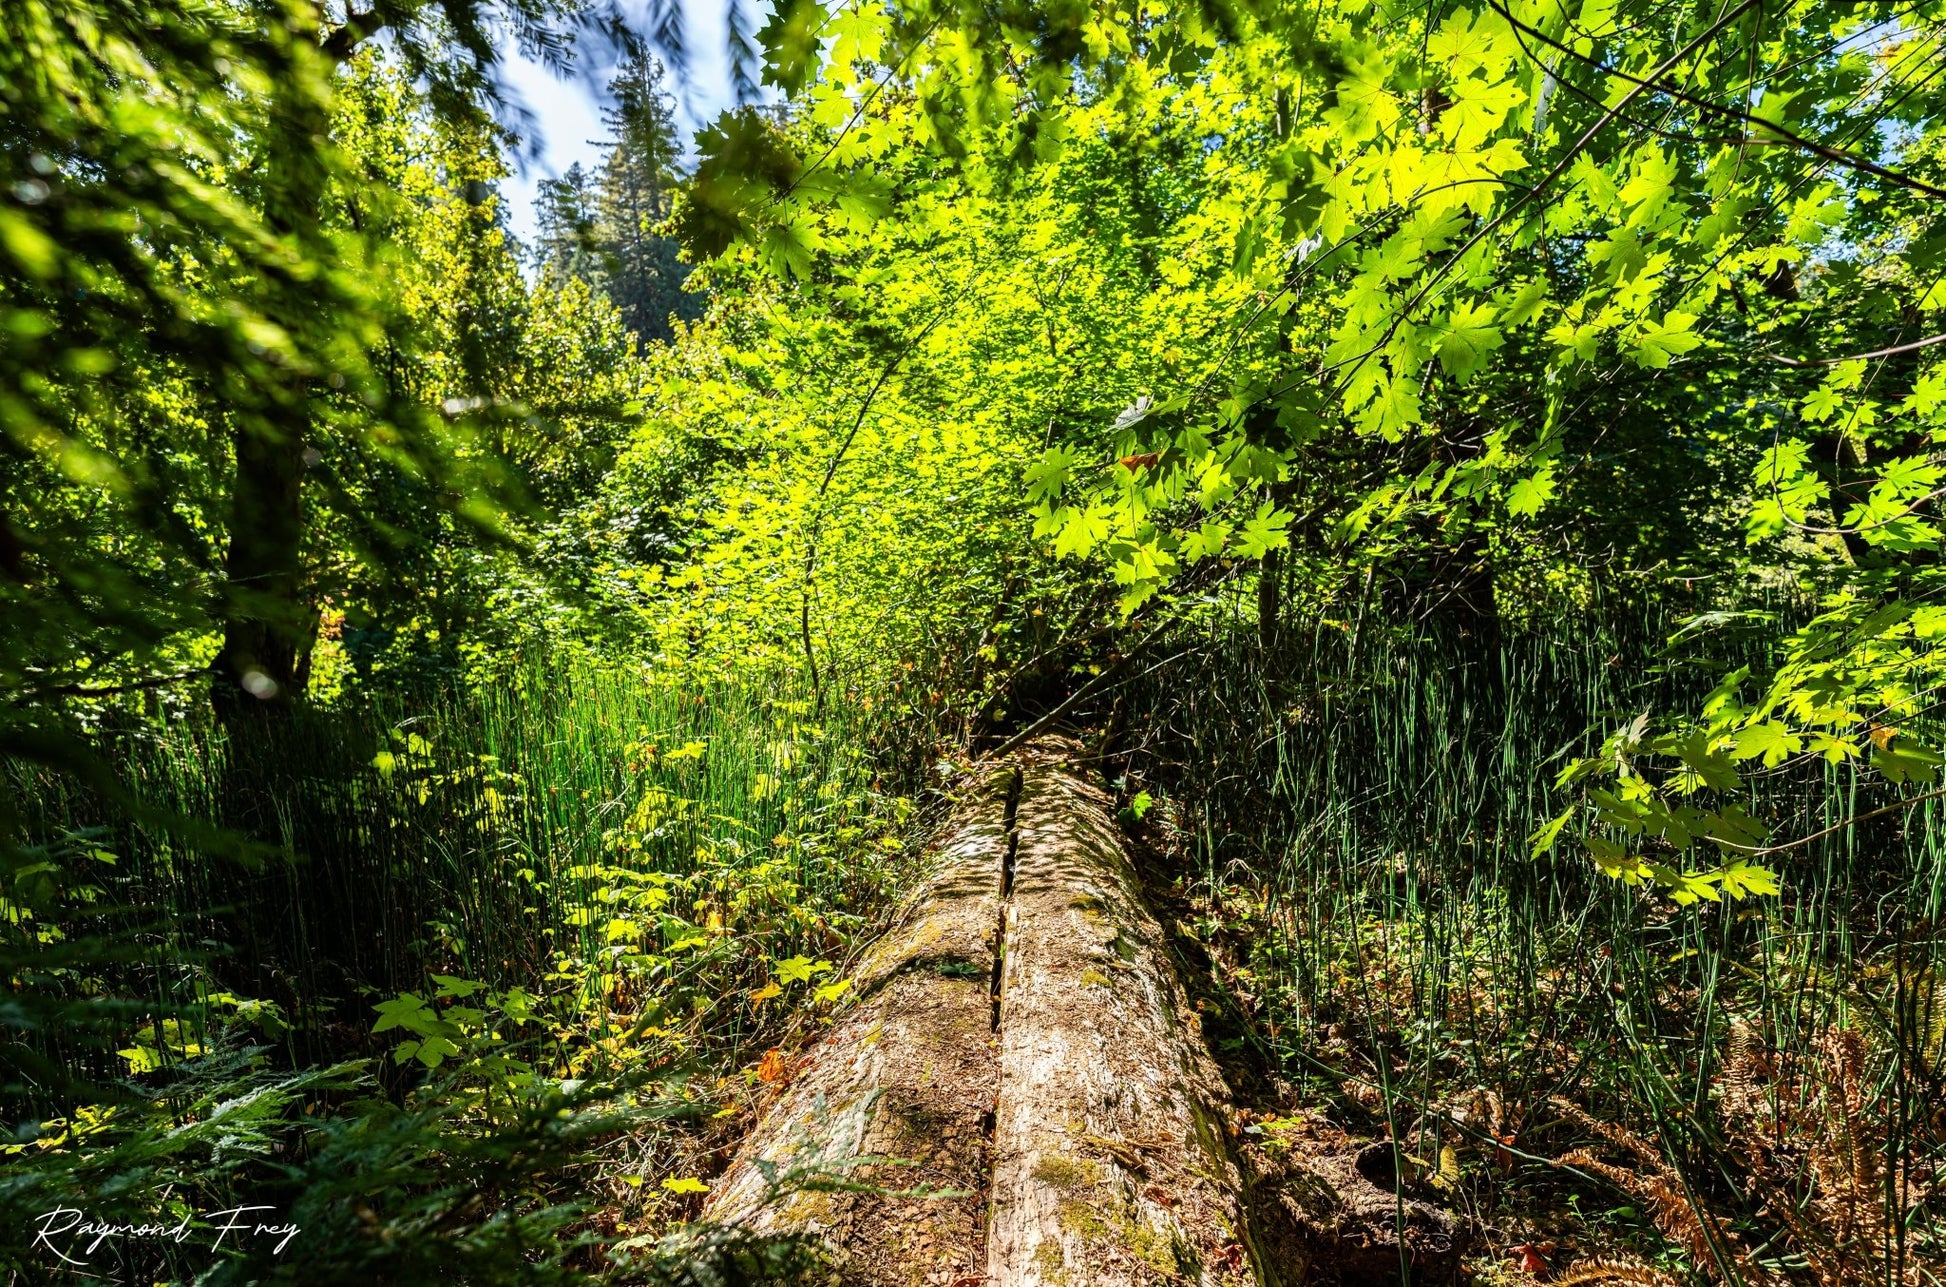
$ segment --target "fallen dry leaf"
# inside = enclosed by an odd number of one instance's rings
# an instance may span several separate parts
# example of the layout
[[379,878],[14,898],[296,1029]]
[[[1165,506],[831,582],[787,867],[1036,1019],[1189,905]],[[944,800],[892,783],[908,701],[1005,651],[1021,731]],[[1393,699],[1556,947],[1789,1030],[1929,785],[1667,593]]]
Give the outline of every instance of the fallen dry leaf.
[[1532,1243],[1524,1243],[1509,1249],[1507,1255],[1515,1261],[1517,1267],[1530,1274],[1543,1274],[1549,1270],[1549,1266]]

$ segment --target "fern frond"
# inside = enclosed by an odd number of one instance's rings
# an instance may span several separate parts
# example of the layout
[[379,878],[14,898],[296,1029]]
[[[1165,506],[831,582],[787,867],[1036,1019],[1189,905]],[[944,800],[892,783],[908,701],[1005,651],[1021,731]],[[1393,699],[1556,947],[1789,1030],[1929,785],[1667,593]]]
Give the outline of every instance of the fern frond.
[[1554,1281],[1557,1287],[1595,1287],[1621,1283],[1625,1287],[1679,1287],[1675,1279],[1652,1267],[1637,1261],[1616,1259],[1597,1259],[1579,1262]]

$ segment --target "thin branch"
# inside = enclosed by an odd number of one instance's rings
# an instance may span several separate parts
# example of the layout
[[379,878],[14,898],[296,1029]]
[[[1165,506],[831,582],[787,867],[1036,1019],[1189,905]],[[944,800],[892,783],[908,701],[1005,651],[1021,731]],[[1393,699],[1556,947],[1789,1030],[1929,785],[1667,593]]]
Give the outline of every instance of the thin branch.
[[70,683],[35,689],[15,696],[9,700],[17,703],[35,701],[54,696],[74,696],[86,698],[104,697],[163,687],[208,675],[208,668],[199,668],[113,685],[91,686],[75,683]]
[[1946,343],[1946,333],[1905,344],[1845,357],[1818,359],[1795,359],[1767,352],[1763,356],[1786,367],[1802,369],[1837,366],[1847,362],[1872,360],[1901,355]]
[[1756,127],[1781,141],[1810,152],[1830,162],[1878,177],[1894,184],[1937,199],[1946,199],[1946,191],[1857,155],[1798,134],[1779,123],[1736,108],[1723,106],[1688,92],[1666,79],[1666,69],[1659,69],[1646,80],[1613,68],[1517,19],[1501,0],[1488,0],[1492,8],[1518,30],[1529,33],[1542,42],[1602,74],[1636,85],[1635,94],[1647,88],[1682,101],[1707,115]]
[[1812,834],[1778,845],[1763,847],[1751,847],[1720,839],[1712,839],[1715,844],[1756,858],[1783,852],[1806,845],[1863,822],[1891,813],[1901,811],[1930,800],[1946,797],[1946,788],[1939,788],[1841,821]]
[[822,711],[822,689],[811,632],[811,600],[826,496],[840,466],[852,447],[879,393],[892,376],[933,330],[958,304],[981,274],[977,271],[969,276],[923,327],[911,335],[893,358],[882,370],[863,400],[849,432],[831,459],[817,492],[806,541],[806,551],[800,603],[800,635],[814,696],[814,710]]

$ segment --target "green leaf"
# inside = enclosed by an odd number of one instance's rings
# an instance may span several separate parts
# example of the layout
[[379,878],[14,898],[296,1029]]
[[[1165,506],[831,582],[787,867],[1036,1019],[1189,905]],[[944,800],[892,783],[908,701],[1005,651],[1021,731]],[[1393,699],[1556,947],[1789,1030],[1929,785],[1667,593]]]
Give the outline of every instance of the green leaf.
[[1544,279],[1534,278],[1523,283],[1502,306],[1500,319],[1504,327],[1520,327],[1538,315],[1547,298],[1547,284]]
[[1777,721],[1769,720],[1746,727],[1736,733],[1730,759],[1738,761],[1761,757],[1764,767],[1774,767],[1802,749],[1802,740]]
[[1871,758],[1872,764],[1889,780],[1896,783],[1913,783],[1926,784],[1933,781],[1938,767],[1944,762],[1940,755],[1899,738],[1882,749],[1875,749]]
[[1701,901],[1720,901],[1721,895],[1716,883],[1717,873],[1697,873],[1656,866],[1651,874],[1656,883],[1662,886],[1677,905],[1688,906]]
[[418,1031],[431,1016],[423,1000],[413,993],[406,993],[398,998],[379,1003],[373,1007],[380,1016],[372,1031],[376,1033],[402,1027],[410,1031]]
[[757,34],[766,57],[763,81],[780,87],[787,95],[797,93],[818,72],[820,38],[827,16],[822,0],[781,0],[773,8],[771,19]]
[[1781,885],[1775,873],[1769,869],[1743,860],[1738,860],[1725,865],[1716,873],[1724,893],[1734,900],[1749,896],[1774,896],[1781,893]]
[[1590,854],[1603,875],[1629,885],[1641,884],[1652,875],[1649,866],[1639,858],[1629,855],[1621,845],[1596,835],[1585,838]]
[[1674,356],[1690,351],[1702,343],[1702,338],[1691,330],[1697,319],[1692,314],[1671,311],[1660,324],[1645,324],[1637,330],[1630,354],[1638,364],[1651,369],[1667,368]]
[[1422,417],[1421,400],[1411,379],[1398,375],[1380,380],[1379,395],[1361,418],[1360,428],[1363,432],[1379,434],[1389,441],[1396,441],[1403,437],[1405,430],[1419,423]]
[[1528,837],[1531,847],[1530,852],[1533,857],[1538,857],[1553,847],[1564,829],[1576,812],[1571,806],[1539,828]]
[[26,276],[47,280],[55,276],[60,266],[59,251],[54,241],[24,215],[16,211],[0,208],[0,248],[4,248],[13,262]]
[[1741,783],[1740,776],[1723,755],[1711,749],[1712,738],[1707,730],[1695,729],[1682,738],[1666,738],[1657,744],[1657,750],[1678,757],[1683,767],[1679,775],[1678,789],[1688,794],[1700,789],[1727,791],[1736,789]]
[[434,1035],[426,1038],[417,1048],[414,1053],[421,1063],[430,1069],[435,1069],[447,1059],[461,1054],[461,1048],[443,1036]]
[[1497,312],[1491,304],[1475,302],[1456,309],[1439,324],[1438,360],[1446,372],[1462,382],[1485,366],[1488,358],[1503,342],[1498,329],[1491,325]]
[[1541,467],[1532,474],[1517,481],[1509,490],[1506,503],[1509,513],[1517,517],[1531,517],[1539,513],[1548,500],[1555,494],[1556,480],[1553,466],[1549,464]]
[[1292,515],[1276,508],[1272,502],[1264,501],[1253,516],[1237,530],[1234,551],[1240,558],[1261,559],[1271,550],[1282,548],[1288,544],[1288,528]]
[[829,972],[834,968],[831,962],[824,960],[815,961],[803,956],[795,956],[783,961],[775,962],[775,971],[778,979],[787,984],[792,983],[807,982],[817,973]]
[[1029,500],[1033,502],[1051,501],[1058,498],[1069,482],[1073,468],[1080,457],[1080,450],[1056,446],[1046,449],[1037,461],[1026,469],[1024,476]]

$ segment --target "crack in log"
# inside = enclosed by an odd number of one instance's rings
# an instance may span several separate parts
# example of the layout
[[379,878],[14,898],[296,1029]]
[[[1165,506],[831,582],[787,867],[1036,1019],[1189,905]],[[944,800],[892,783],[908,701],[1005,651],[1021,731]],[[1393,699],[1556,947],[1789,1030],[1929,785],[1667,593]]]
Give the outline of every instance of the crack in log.
[[999,886],[999,905],[992,947],[992,964],[990,982],[991,1015],[990,1030],[996,1034],[1000,1031],[1004,970],[1004,953],[1009,925],[1010,902],[1018,858],[1019,835],[1017,823],[1019,804],[1024,784],[1024,773],[1018,766],[1011,768],[1006,784],[1003,827],[1004,833]]

